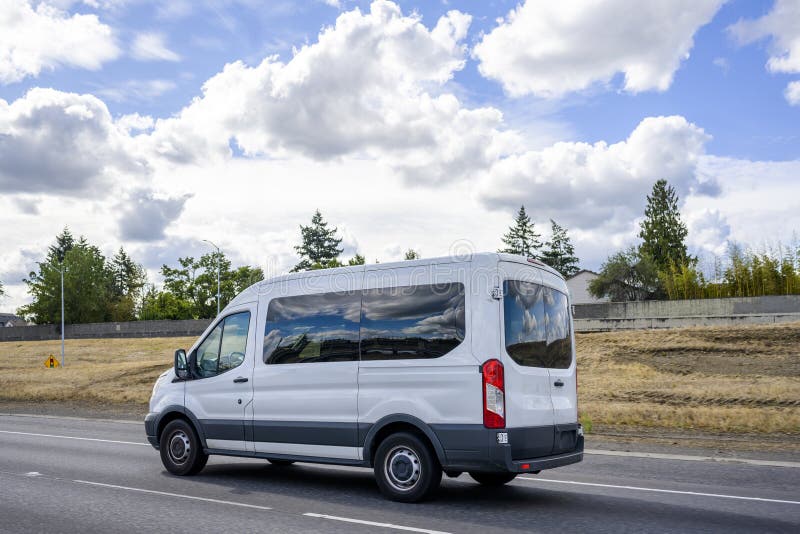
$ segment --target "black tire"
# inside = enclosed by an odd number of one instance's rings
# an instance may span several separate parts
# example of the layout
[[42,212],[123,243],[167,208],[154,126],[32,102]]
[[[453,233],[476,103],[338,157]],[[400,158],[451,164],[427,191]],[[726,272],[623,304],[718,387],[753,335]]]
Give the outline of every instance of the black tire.
[[199,439],[192,425],[181,419],[177,419],[167,424],[161,433],[159,441],[160,454],[164,467],[172,474],[181,476],[197,474],[204,468],[208,460],[208,455],[204,453]]
[[388,499],[400,502],[417,502],[430,498],[438,488],[442,477],[442,469],[433,451],[418,437],[409,433],[402,432],[391,435],[382,441],[376,451],[374,462],[374,472],[378,486],[382,494]]
[[284,467],[289,466],[295,463],[295,460],[277,459],[267,458],[268,462],[273,465],[280,467]]
[[497,473],[475,472],[470,472],[469,475],[477,482],[484,486],[497,487],[506,484],[514,479],[517,475],[517,473]]

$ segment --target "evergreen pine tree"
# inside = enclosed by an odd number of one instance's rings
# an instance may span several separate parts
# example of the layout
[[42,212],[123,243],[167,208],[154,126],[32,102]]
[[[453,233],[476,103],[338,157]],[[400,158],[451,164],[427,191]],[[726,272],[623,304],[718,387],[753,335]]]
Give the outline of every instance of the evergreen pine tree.
[[559,225],[551,218],[551,238],[546,244],[547,248],[543,252],[541,258],[543,262],[557,270],[566,278],[571,276],[578,272],[578,266],[579,260],[574,254],[574,248],[565,228]]
[[506,247],[497,252],[520,255],[528,257],[539,258],[539,252],[542,246],[540,239],[541,235],[536,232],[535,224],[526,213],[524,206],[521,206],[514,220],[514,225],[510,227],[508,232],[503,236],[502,240]]
[[142,266],[138,264],[121,247],[111,260],[109,267],[111,270],[113,281],[113,291],[114,295],[119,297],[131,295],[131,297],[137,297],[147,281]]
[[678,197],[673,187],[668,185],[667,180],[661,179],[654,184],[652,192],[647,198],[647,205],[645,209],[645,218],[641,223],[641,229],[639,236],[643,241],[640,247],[640,252],[642,256],[650,257],[660,271],[668,271],[672,265],[694,264],[695,259],[688,255],[685,239],[688,232],[686,225],[682,222],[678,206]]
[[319,210],[316,210],[309,226],[300,225],[302,244],[294,247],[302,260],[293,268],[292,272],[304,271],[309,269],[339,266],[338,256],[342,253],[342,249],[338,248],[343,238],[336,238],[337,227],[329,229]]
[[[47,260],[57,263],[63,263],[66,253],[73,248],[76,244],[73,236],[67,227],[65,227],[61,234],[56,236],[56,243],[48,247],[48,253]],[[82,237],[80,242],[85,243],[85,239]]]

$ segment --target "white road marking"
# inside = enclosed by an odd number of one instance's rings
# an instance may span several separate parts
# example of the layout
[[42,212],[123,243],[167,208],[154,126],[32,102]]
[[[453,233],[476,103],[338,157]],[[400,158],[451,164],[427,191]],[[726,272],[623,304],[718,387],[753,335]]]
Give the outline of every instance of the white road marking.
[[34,471],[30,471],[32,472],[28,472],[23,476],[32,477],[37,477],[41,476],[41,473]]
[[393,529],[414,532],[429,534],[449,534],[445,532],[406,526],[362,520],[350,518],[312,513],[305,513],[302,515],[309,517],[319,518],[358,524],[369,526]]
[[141,442],[134,442],[104,439],[79,437],[73,436],[57,435],[12,431],[0,430],[0,433],[7,434],[54,438],[78,440],[83,441],[101,442],[110,443],[130,445],[149,446],[149,444]]
[[725,463],[750,464],[751,465],[781,467],[800,468],[800,462],[784,461],[763,460],[729,457],[684,455],[660,453],[617,451],[586,449],[584,454],[595,455],[599,455],[643,458],[688,461],[709,461]]
[[673,490],[621,485],[615,485],[585,482],[537,478],[529,477],[517,477],[516,480],[520,480],[532,482],[539,482],[586,486],[627,490],[649,492],[709,497],[753,501],[776,503],[800,505],[800,501],[783,500],[755,497],[739,496],[735,495],[707,493],[688,491]]
[[249,504],[231,501],[214,499],[188,495],[165,492],[131,487],[80,480],[73,480],[73,482],[83,484],[121,490],[145,493],[187,499],[235,506],[266,511],[273,509],[269,507]]

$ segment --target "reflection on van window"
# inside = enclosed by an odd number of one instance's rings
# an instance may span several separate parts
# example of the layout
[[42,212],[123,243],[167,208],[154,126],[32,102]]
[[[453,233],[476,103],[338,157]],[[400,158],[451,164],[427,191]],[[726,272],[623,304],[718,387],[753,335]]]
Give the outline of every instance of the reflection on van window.
[[196,370],[197,375],[204,378],[214,376],[239,366],[244,361],[246,348],[250,317],[250,312],[242,312],[227,316],[224,320],[219,322],[197,349]]
[[511,280],[506,280],[504,284],[504,310],[506,351],[517,364],[528,366],[554,368],[568,368],[572,361],[572,351],[568,304],[566,295],[556,290],[533,283]]
[[238,366],[244,361],[246,348],[250,317],[250,312],[236,314],[226,317],[224,324],[220,353],[219,363],[218,372],[223,372]]
[[465,333],[465,300],[463,284],[457,283],[410,286],[364,290],[363,295],[361,326],[361,360],[374,360],[424,358],[437,358],[452,350],[463,341]]
[[305,295],[272,299],[269,305],[265,330],[263,357],[264,363],[275,364],[318,362],[353,361],[358,360],[359,318],[361,297],[359,292],[333,292],[329,293]]

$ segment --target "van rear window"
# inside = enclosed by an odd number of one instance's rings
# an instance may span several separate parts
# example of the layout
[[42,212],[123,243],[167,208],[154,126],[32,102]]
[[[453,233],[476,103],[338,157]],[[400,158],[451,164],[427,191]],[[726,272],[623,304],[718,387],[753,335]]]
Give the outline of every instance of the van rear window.
[[506,351],[516,363],[526,366],[564,369],[570,367],[572,360],[572,349],[569,310],[567,296],[559,291],[533,283],[507,279],[504,283],[504,310]]

